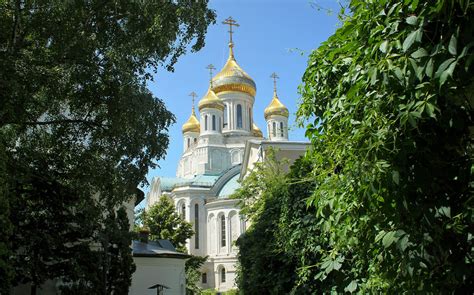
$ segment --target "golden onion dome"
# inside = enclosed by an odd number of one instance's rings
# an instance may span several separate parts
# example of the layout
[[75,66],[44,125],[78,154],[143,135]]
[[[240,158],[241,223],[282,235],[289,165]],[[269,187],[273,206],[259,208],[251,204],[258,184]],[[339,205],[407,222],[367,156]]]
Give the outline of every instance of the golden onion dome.
[[205,108],[209,108],[218,109],[222,111],[224,110],[224,104],[220,98],[215,94],[213,90],[212,91],[210,86],[205,96],[199,101],[198,106],[199,111],[200,111]]
[[194,107],[193,107],[191,116],[189,118],[183,125],[182,128],[182,133],[191,132],[195,132],[199,133],[200,131],[200,124],[195,114]]
[[283,116],[288,118],[289,114],[289,112],[285,105],[282,104],[277,95],[276,91],[274,91],[274,93],[273,98],[271,102],[267,107],[264,112],[264,116],[266,120],[267,120],[269,116],[276,115]]
[[252,125],[252,134],[253,136],[263,138],[263,134],[261,130],[259,128],[254,122]]
[[233,43],[229,43],[229,57],[226,63],[220,72],[212,79],[213,91],[217,94],[221,92],[228,91],[234,91],[243,92],[255,97],[256,93],[256,85],[252,78],[239,66],[235,59],[233,52]]

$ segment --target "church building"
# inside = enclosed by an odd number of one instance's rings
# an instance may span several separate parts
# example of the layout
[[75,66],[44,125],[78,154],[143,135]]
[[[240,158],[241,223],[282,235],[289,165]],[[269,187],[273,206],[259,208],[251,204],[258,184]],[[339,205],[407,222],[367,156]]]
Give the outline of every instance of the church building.
[[[182,127],[183,141],[183,152],[177,168],[176,178],[158,177],[153,178],[147,200],[146,208],[157,202],[161,195],[167,195],[174,201],[177,211],[184,219],[193,224],[195,234],[187,243],[188,254],[209,257],[201,270],[201,287],[205,289],[210,288],[222,291],[235,289],[237,254],[238,250],[235,244],[236,239],[245,231],[248,225],[244,217],[239,214],[238,200],[228,198],[239,187],[239,183],[252,168],[254,163],[265,159],[265,151],[271,147],[278,151],[277,155],[293,160],[305,152],[310,144],[302,142],[292,142],[288,140],[288,110],[278,98],[276,84],[276,74],[272,75],[274,82],[273,96],[263,114],[266,122],[266,130],[265,137],[254,121],[253,107],[256,97],[256,83],[238,64],[234,55],[234,44],[232,40],[232,26],[239,26],[231,17],[223,23],[230,26],[229,55],[227,61],[219,73],[211,78],[207,92],[198,103],[199,115],[195,110],[194,101],[189,119]],[[207,69],[214,70],[211,64]]]

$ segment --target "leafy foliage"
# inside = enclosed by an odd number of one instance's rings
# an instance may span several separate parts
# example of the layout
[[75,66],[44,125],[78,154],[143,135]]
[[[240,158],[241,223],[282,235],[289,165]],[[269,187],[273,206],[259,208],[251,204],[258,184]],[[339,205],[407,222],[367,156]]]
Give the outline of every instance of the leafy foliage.
[[[474,5],[468,1],[353,1],[349,3],[350,15],[342,17],[343,25],[311,55],[301,88],[302,99],[298,112],[300,123],[306,126],[306,134],[312,143],[313,149],[292,167],[285,178],[270,174],[265,170],[258,170],[244,181],[240,197],[253,222],[248,232],[239,240],[241,265],[239,287],[247,294],[253,294],[253,290],[267,290],[259,293],[278,293],[266,279],[250,281],[254,286],[246,285],[251,274],[265,273],[278,284],[278,278],[296,274],[280,291],[299,294],[348,293],[469,293],[473,288],[473,195],[473,134],[474,80],[472,71],[474,36]],[[278,263],[269,270],[258,260],[276,258]],[[257,261],[254,266],[246,254]]]
[[172,200],[166,196],[161,196],[158,201],[147,210],[141,211],[138,215],[137,221],[145,228],[149,230],[149,240],[168,239],[180,252],[186,252],[186,240],[190,238],[194,233],[192,224],[186,221],[177,214]]
[[306,275],[316,275],[323,290],[400,293],[420,291],[432,293],[441,292],[464,292],[472,288],[472,226],[473,222],[472,189],[472,109],[474,105],[472,69],[474,38],[473,4],[465,1],[378,1],[374,2],[350,1],[352,14],[329,40],[312,53],[301,90],[303,99],[298,113],[301,119],[314,120],[307,127],[307,134],[315,147],[311,157],[316,188],[307,204],[315,209],[320,229],[321,262]]
[[[153,96],[145,86],[158,66],[166,66],[170,71],[178,57],[185,53],[188,45],[195,51],[203,47],[207,26],[215,20],[214,11],[207,9],[207,1],[30,1],[7,0],[0,3],[0,155],[2,174],[0,184],[0,220],[2,235],[0,243],[0,286],[5,289],[19,283],[39,285],[47,279],[79,277],[86,273],[98,278],[88,286],[97,288],[93,293],[106,293],[116,289],[110,283],[127,290],[132,267],[124,241],[112,240],[120,236],[130,239],[127,226],[107,228],[103,226],[111,220],[122,220],[111,208],[118,209],[135,194],[137,185],[146,183],[145,174],[164,156],[168,142],[168,128],[175,120],[161,100]],[[96,263],[116,249],[120,257],[115,257],[117,264],[123,267],[123,275],[116,273],[115,282],[102,275],[107,272],[113,272],[107,265],[98,267]],[[13,254],[12,263],[5,263],[4,257]],[[95,250],[88,246],[93,244],[102,245]],[[115,248],[109,251],[106,241]]]

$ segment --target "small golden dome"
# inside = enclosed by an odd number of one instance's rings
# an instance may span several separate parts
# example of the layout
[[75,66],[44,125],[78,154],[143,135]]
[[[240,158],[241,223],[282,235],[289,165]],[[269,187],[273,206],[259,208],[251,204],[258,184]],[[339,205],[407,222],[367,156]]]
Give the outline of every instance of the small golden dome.
[[253,136],[263,138],[263,134],[261,130],[259,128],[254,122],[252,125],[252,134]]
[[271,102],[267,107],[264,112],[264,116],[266,120],[267,120],[269,116],[276,115],[283,116],[288,118],[289,114],[289,112],[287,108],[280,101],[276,93],[276,91],[274,91],[274,93],[273,98]]
[[192,113],[188,120],[183,124],[182,129],[182,133],[191,132],[195,132],[199,133],[200,131],[200,124],[195,114],[194,107],[192,110]]
[[210,86],[206,94],[199,102],[198,107],[199,111],[200,111],[205,108],[209,108],[218,109],[222,111],[224,110],[224,104],[221,99],[217,97],[217,96],[211,88]]
[[234,91],[243,92],[255,97],[256,91],[256,85],[252,78],[238,65],[234,57],[233,50],[233,42],[228,45],[230,49],[229,53],[229,57],[226,63],[222,69],[212,80],[212,90],[217,94],[224,91]]

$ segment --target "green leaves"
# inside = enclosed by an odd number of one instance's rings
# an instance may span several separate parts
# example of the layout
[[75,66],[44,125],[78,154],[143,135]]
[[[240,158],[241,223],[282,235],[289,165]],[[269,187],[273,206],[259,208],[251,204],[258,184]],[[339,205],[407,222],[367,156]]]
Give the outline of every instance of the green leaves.
[[450,54],[451,53],[453,55],[457,55],[457,39],[454,33],[451,37],[448,49]]
[[[312,52],[301,90],[302,104],[298,112],[300,121],[318,119],[321,123],[317,133],[312,126],[305,132],[314,145],[308,156],[313,161],[311,175],[317,184],[311,196],[304,200],[308,208],[316,211],[317,228],[321,231],[314,242],[319,248],[313,254],[321,265],[319,272],[310,272],[315,262],[300,252],[299,258],[307,262],[299,274],[302,284],[311,283],[311,277],[316,277],[320,293],[360,292],[365,293],[418,293],[461,292],[472,283],[465,278],[474,276],[471,265],[472,243],[467,237],[468,221],[460,216],[472,216],[472,160],[474,156],[470,145],[472,134],[468,126],[473,126],[472,108],[474,47],[474,8],[465,1],[455,2],[435,1],[429,5],[420,1],[354,1],[351,2],[352,14],[323,46]],[[336,272],[333,262],[340,256],[347,259]]]

